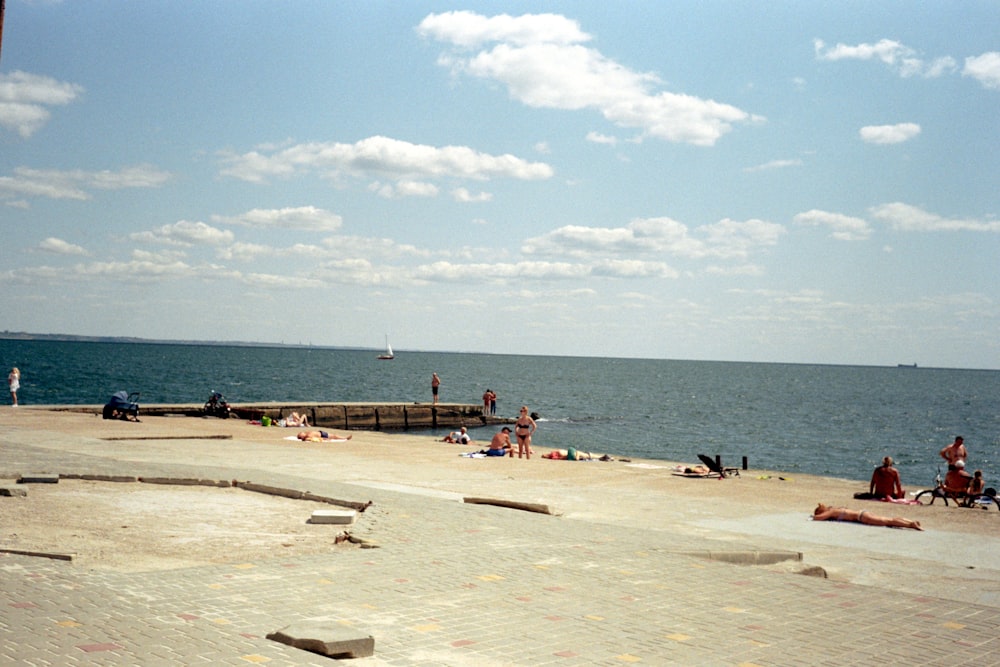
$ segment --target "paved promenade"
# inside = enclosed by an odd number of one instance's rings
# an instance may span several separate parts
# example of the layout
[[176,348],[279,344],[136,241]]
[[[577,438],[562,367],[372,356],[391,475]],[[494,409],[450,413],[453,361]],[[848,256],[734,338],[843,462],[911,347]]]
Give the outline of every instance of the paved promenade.
[[[0,553],[0,663],[24,665],[331,665],[330,659],[267,640],[264,635],[299,621],[322,620],[375,636],[375,657],[349,661],[358,665],[761,665],[976,665],[1000,665],[1000,608],[893,591],[698,557],[691,553],[720,550],[720,543],[689,532],[673,533],[459,502],[455,496],[397,490],[343,483],[272,472],[252,458],[230,467],[199,463],[195,446],[183,463],[133,461],[60,449],[60,437],[73,444],[80,438],[54,434],[38,447],[24,429],[0,427],[0,473],[52,472],[230,479],[243,479],[340,498],[375,501],[350,530],[379,548],[342,547],[324,555],[284,558],[279,554],[254,562],[129,574],[81,568],[77,563]],[[4,534],[18,529],[4,524]]]

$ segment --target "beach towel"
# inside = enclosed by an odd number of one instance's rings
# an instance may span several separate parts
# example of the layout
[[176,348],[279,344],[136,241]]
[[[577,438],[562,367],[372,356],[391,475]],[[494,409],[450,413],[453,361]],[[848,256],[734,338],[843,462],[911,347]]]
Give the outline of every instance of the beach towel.
[[[346,438],[336,437],[330,437],[325,439],[316,439],[304,440],[307,442],[346,442],[350,440]],[[284,440],[295,441],[299,441],[299,438],[296,436],[288,436],[284,438]]]

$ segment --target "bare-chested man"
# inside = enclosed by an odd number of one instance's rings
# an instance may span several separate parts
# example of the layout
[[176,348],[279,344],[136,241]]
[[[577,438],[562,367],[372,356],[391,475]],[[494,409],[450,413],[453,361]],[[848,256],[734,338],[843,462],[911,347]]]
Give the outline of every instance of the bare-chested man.
[[513,457],[513,447],[510,438],[511,429],[505,425],[500,431],[493,436],[488,450],[485,452],[487,456],[497,456],[502,457],[506,455]]
[[963,437],[957,436],[953,443],[940,450],[939,455],[946,460],[949,465],[953,465],[960,460],[964,462],[968,458],[966,449],[964,443]]

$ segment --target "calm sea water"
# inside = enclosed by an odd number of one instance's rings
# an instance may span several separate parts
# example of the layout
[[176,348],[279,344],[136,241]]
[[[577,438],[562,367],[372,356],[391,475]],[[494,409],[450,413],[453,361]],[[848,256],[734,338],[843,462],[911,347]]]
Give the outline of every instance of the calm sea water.
[[[127,344],[0,340],[0,368],[20,367],[22,374],[21,400],[26,404],[102,404],[118,390],[141,391],[140,403],[201,403],[216,389],[232,403],[259,401],[429,401],[431,372],[441,375],[443,402],[478,403],[486,387],[499,394],[498,415],[513,417],[522,403],[542,416],[535,444],[673,461],[697,462],[697,454],[721,455],[725,464],[736,465],[746,455],[752,467],[865,480],[884,455],[893,456],[908,488],[930,484],[939,467],[938,450],[962,434],[970,451],[969,469],[982,468],[990,486],[997,486],[1000,473],[1000,371],[807,365],[402,352],[393,362],[376,361],[376,351],[155,344]],[[485,439],[491,431],[480,431],[475,437]]]

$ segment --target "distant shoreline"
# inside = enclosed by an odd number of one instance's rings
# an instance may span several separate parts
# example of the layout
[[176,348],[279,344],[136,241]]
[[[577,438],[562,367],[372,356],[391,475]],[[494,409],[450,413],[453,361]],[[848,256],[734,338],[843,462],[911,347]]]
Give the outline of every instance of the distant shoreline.
[[186,340],[164,339],[150,339],[137,337],[117,336],[96,336],[65,334],[46,334],[4,331],[0,333],[0,340],[68,342],[119,343],[173,345],[239,347],[282,348],[307,349],[352,350],[368,351],[377,348],[371,347],[339,346],[324,345],[239,341]]
[[[0,340],[62,342],[117,343],[161,345],[236,347],[357,351],[371,352],[384,350],[379,346],[318,345],[310,343],[298,343],[216,340],[158,339],[124,336],[99,336],[55,333],[51,334],[14,331],[0,331]],[[1000,368],[918,366],[914,364],[872,364],[774,361],[752,361],[717,359],[692,359],[652,358],[656,361],[684,361],[729,364],[766,364],[796,366],[813,366],[859,368],[890,368],[932,370],[952,370],[997,372]],[[444,350],[409,349],[401,351],[413,353],[458,354],[477,354],[495,356],[511,356],[506,353],[491,352]],[[642,357],[593,357],[573,355],[545,354],[525,354],[530,356],[605,359],[646,360]]]

